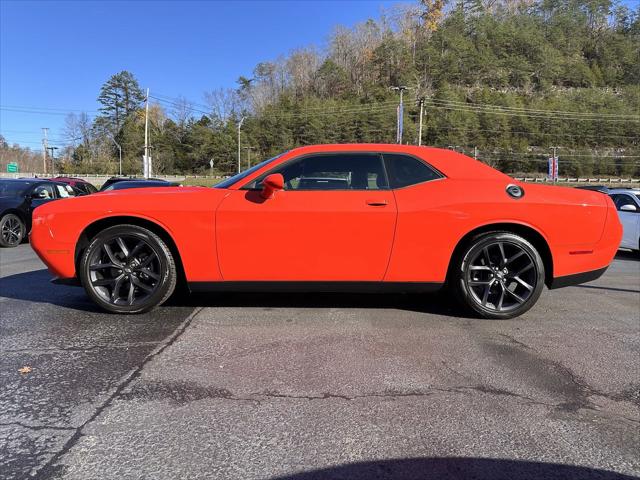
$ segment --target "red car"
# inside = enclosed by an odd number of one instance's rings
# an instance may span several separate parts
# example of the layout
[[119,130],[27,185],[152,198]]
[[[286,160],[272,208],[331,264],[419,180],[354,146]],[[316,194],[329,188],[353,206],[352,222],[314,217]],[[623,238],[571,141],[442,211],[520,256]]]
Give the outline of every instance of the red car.
[[167,300],[178,281],[186,281],[191,291],[230,290],[298,290],[433,291],[447,284],[470,310],[486,318],[510,318],[526,312],[537,301],[545,284],[551,289],[597,279],[611,263],[623,232],[613,203],[606,195],[578,189],[520,183],[478,161],[452,151],[422,147],[376,144],[310,146],[298,148],[265,161],[211,188],[153,188],[107,192],[46,205],[35,209],[30,244],[61,283],[80,282],[98,305],[111,312],[128,313],[147,311]]
[[52,180],[70,185],[79,191],[81,195],[86,195],[94,193],[98,191],[96,187],[92,184],[80,178],[70,177],[64,177],[60,176],[58,177],[52,178]]

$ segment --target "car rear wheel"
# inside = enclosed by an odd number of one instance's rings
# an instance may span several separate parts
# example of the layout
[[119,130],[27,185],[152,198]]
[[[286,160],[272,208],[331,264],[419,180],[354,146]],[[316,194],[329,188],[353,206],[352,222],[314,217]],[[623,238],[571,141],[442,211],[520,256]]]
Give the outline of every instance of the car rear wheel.
[[170,250],[162,239],[150,230],[134,225],[121,225],[108,228],[94,237],[82,256],[79,265],[79,273],[80,279],[89,297],[103,309],[116,313],[140,313],[150,310],[166,301],[175,289],[177,278],[175,262]]
[[536,303],[544,287],[545,274],[543,261],[538,251],[529,241],[515,234],[504,232],[490,232],[478,236],[471,240],[458,259],[453,277],[453,286],[458,297],[466,307],[476,314],[484,318],[505,319],[516,317],[526,312]]
[[15,247],[19,245],[25,237],[26,229],[24,222],[17,215],[9,213],[4,215],[0,220],[0,246],[5,247]]

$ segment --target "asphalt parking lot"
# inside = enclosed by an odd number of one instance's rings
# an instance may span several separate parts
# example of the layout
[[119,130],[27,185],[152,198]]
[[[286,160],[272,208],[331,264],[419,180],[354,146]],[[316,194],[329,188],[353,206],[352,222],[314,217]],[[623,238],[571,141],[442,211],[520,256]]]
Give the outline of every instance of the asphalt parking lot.
[[621,252],[603,278],[587,285],[545,292],[537,306],[518,320],[486,321],[456,316],[456,310],[439,296],[225,294],[182,299],[146,315],[126,317],[98,312],[79,288],[50,285],[48,273],[26,244],[17,248],[0,250],[0,479],[40,478],[95,479],[306,479],[521,478],[632,478],[640,474],[640,264],[638,256]]

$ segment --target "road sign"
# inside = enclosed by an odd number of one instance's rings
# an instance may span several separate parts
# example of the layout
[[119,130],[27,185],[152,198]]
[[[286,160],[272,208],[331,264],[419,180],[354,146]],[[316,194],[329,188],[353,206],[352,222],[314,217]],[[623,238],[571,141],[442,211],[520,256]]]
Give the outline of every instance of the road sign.
[[19,170],[17,162],[12,162],[7,164],[7,172],[10,173],[18,173]]

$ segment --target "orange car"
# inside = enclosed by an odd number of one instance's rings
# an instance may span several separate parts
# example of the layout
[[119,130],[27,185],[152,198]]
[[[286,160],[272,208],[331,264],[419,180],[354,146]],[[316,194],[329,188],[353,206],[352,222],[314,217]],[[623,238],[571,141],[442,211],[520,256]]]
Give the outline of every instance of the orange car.
[[107,192],[41,206],[34,211],[31,245],[60,283],[80,282],[97,305],[116,313],[145,312],[165,302],[179,281],[186,281],[191,291],[231,290],[412,291],[433,291],[447,284],[470,310],[486,318],[512,318],[534,306],[545,284],[551,289],[597,279],[611,263],[621,238],[621,225],[609,196],[584,190],[520,183],[480,162],[453,151],[422,147],[376,144],[310,146],[294,149],[257,165],[211,188],[194,187],[141,189]]

